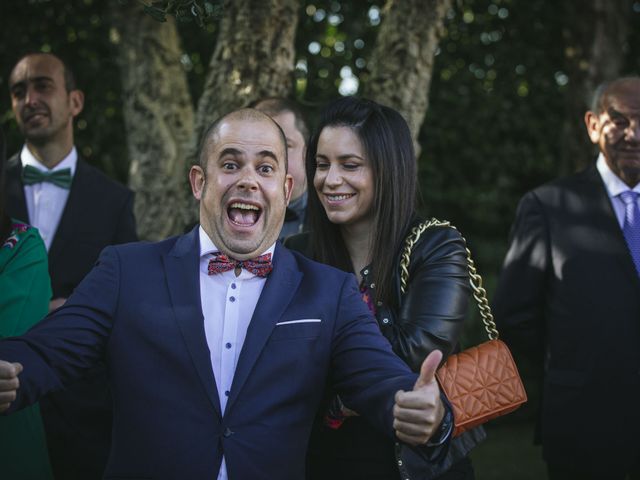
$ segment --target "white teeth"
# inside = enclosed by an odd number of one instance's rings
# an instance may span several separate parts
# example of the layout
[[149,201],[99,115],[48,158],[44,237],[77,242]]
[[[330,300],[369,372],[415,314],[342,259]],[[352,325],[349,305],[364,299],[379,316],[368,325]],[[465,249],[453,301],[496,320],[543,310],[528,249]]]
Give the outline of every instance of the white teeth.
[[248,210],[252,210],[259,211],[258,207],[253,205],[241,203],[236,202],[230,205],[230,208],[234,208]]
[[344,194],[340,195],[327,195],[327,198],[332,201],[339,201],[347,199],[352,197],[355,194]]

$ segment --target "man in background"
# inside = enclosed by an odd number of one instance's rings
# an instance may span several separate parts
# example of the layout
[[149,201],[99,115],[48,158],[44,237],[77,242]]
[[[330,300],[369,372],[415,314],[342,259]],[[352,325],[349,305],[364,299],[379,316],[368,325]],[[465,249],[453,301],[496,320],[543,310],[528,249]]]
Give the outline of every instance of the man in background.
[[599,87],[585,121],[590,140],[599,147],[600,153],[596,163],[584,171],[542,186],[525,195],[519,205],[494,303],[494,312],[501,334],[517,355],[526,357],[543,371],[539,434],[550,479],[639,479],[640,443],[637,433],[640,426],[640,199],[640,77],[616,79]]
[[[80,158],[74,145],[74,120],[84,107],[84,93],[77,88],[73,72],[54,54],[34,53],[22,57],[14,67],[8,80],[13,112],[25,142],[21,150],[9,160],[7,171],[7,207],[11,216],[25,221],[38,228],[47,248],[53,295],[50,310],[60,307],[92,267],[104,246],[137,240],[133,210],[133,192],[111,180]],[[108,454],[111,424],[110,401],[103,366],[87,375],[87,380],[42,399],[41,407],[54,475],[59,479],[101,479]]]
[[287,208],[283,227],[280,236],[281,240],[289,236],[303,231],[306,217],[307,195],[307,186],[305,165],[306,145],[309,135],[309,130],[301,109],[298,104],[291,100],[278,97],[262,99],[255,104],[254,108],[270,116],[281,128],[285,134],[287,142],[288,166],[288,172],[293,178],[294,184],[290,202]]

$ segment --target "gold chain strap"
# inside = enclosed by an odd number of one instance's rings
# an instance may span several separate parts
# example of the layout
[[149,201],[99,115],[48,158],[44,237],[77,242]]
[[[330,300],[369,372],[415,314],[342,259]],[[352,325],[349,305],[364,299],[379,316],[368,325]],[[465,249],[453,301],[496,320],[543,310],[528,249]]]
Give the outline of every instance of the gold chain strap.
[[[487,299],[486,292],[482,285],[483,284],[482,277],[478,274],[470,251],[467,246],[465,237],[461,236],[464,243],[467,257],[467,264],[470,278],[470,282],[473,292],[473,296],[477,303],[483,323],[489,339],[493,340],[498,338],[499,334]],[[447,221],[440,221],[432,217],[429,221],[423,222],[413,228],[405,240],[405,245],[401,257],[400,265],[401,273],[401,293],[404,294],[406,290],[409,277],[409,272],[410,256],[413,248],[422,235],[428,228],[435,227],[448,227],[452,228],[460,233],[456,227],[452,225]]]

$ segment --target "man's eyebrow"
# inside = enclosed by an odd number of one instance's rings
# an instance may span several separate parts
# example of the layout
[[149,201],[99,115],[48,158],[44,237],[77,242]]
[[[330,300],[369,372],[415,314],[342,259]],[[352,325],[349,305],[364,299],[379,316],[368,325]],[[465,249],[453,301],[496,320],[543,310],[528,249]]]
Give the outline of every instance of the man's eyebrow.
[[14,83],[10,84],[10,90],[12,90],[16,87],[20,87],[26,85],[27,83],[44,82],[53,82],[53,78],[48,76],[40,76],[31,78],[23,79],[22,79]]
[[607,114],[611,117],[612,116],[625,116],[624,114],[613,107],[609,107],[607,110]]
[[262,157],[267,157],[271,158],[277,162],[279,161],[278,157],[277,156],[273,151],[269,150],[263,150],[258,153],[258,155]]
[[[228,147],[220,151],[219,158],[226,156],[242,156],[245,154],[240,150],[232,147]],[[269,150],[262,150],[257,153],[258,156],[263,157],[270,158],[277,162],[278,162],[278,157],[273,151]]]
[[229,147],[222,150],[219,155],[220,158],[226,156],[226,155],[235,156],[239,156],[243,153],[239,150],[234,148]]

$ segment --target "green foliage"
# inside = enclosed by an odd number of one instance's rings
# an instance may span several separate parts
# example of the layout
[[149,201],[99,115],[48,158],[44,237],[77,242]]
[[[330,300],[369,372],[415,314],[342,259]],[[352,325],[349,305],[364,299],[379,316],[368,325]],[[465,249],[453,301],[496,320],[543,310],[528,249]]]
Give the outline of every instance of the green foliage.
[[[206,23],[218,18],[222,15],[223,9],[223,4],[222,0],[215,1],[209,0],[159,0],[149,3],[144,0],[136,0],[137,2],[143,4],[143,11],[159,22],[165,22],[169,15],[173,16],[179,21],[187,23],[194,22],[202,28]],[[123,4],[130,0],[119,0]]]
[[313,111],[318,109],[329,100],[343,94],[356,93],[358,84],[367,80],[367,61],[374,44],[377,27],[380,21],[379,10],[379,2],[366,1],[358,2],[342,2],[322,0],[305,2],[301,14],[296,41],[296,93],[299,100]]
[[79,86],[85,93],[85,108],[77,119],[76,142],[79,152],[91,163],[98,166],[111,176],[126,182],[128,166],[126,149],[124,120],[122,116],[120,80],[116,59],[116,51],[107,13],[108,2],[101,0],[38,0],[16,1],[0,1],[0,17],[2,24],[0,31],[0,126],[7,136],[7,154],[12,155],[22,146],[22,138],[13,120],[8,92],[8,78],[12,68],[19,58],[26,53],[39,51],[55,53],[65,59],[75,72]]
[[[566,70],[563,45],[567,29],[574,28],[575,18],[567,18],[567,10],[543,0],[456,0],[446,19],[445,30],[435,62],[430,95],[430,107],[419,138],[421,144],[420,175],[423,213],[449,219],[468,237],[481,272],[493,279],[504,252],[508,230],[519,197],[527,190],[565,172],[559,163],[567,96],[572,94],[572,80]],[[23,141],[13,122],[7,90],[8,73],[21,54],[28,51],[51,51],[63,56],[74,69],[86,97],[85,109],[77,121],[77,144],[82,154],[109,174],[126,182],[128,165],[114,30],[110,27],[106,0],[26,0],[0,2],[0,18],[4,19],[0,37],[0,103],[0,125],[8,135],[8,153],[16,152]],[[332,0],[302,0],[296,43],[296,95],[313,119],[327,100],[358,90],[368,79],[367,62],[374,45],[382,14],[382,0],[351,2]],[[216,37],[223,2],[218,0],[164,0],[143,2],[158,21],[175,14],[183,48],[182,60],[195,105],[201,93]],[[640,1],[636,1],[629,14],[632,47],[640,41]],[[625,73],[638,72],[640,58],[633,48],[628,49]]]
[[[527,191],[547,181],[567,173],[560,160],[563,143],[567,141],[563,132],[568,113],[566,109],[568,95],[572,95],[572,78],[565,71],[564,35],[576,19],[563,17],[563,11],[542,0],[460,0],[447,16],[445,30],[436,59],[430,93],[430,106],[419,137],[422,150],[420,161],[420,183],[422,190],[422,212],[445,218],[455,223],[468,238],[480,271],[490,279],[489,295],[505,251],[508,233],[519,198]],[[636,40],[640,19],[640,3],[636,3],[634,11],[628,13]],[[638,56],[636,51],[629,58],[624,71],[638,74]],[[569,119],[582,130],[582,117]],[[585,131],[582,141],[589,142]]]
[[467,231],[496,239],[504,239],[518,199],[525,191],[558,175],[556,160],[561,140],[559,135],[565,115],[563,97],[566,91],[562,48],[554,47],[562,44],[562,31],[564,20],[543,1],[504,0],[463,1],[461,8],[450,11],[447,16],[445,35],[440,44],[433,75],[430,98],[431,103],[420,137],[423,153],[421,159],[421,179],[425,210],[448,217],[460,224]]

